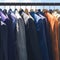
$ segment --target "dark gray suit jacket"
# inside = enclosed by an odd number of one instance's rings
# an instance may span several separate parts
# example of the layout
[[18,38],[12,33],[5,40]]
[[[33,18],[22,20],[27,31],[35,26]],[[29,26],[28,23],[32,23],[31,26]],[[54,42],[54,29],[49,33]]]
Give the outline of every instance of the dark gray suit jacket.
[[24,20],[23,22],[22,18],[18,18],[20,19],[17,19],[16,23],[17,33],[17,44],[18,54],[19,60],[27,60],[27,56],[26,45],[26,40],[25,35],[25,31]]

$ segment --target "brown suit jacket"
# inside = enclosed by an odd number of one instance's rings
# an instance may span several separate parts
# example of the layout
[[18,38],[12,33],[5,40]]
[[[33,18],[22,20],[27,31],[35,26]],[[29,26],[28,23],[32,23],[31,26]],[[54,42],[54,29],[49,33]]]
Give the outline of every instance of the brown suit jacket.
[[50,24],[50,30],[52,41],[52,48],[53,56],[53,60],[59,60],[59,55],[58,42],[58,22],[57,18],[48,12],[46,12],[45,15],[46,16],[48,21]]

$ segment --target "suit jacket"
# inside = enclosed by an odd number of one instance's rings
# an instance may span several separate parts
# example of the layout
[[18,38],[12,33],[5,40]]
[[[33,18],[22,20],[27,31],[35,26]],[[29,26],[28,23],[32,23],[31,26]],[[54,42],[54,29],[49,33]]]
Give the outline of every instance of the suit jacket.
[[37,16],[38,14],[44,22],[43,21],[44,26],[46,39],[47,45],[48,50],[49,60],[53,60],[52,53],[52,41],[50,31],[50,25],[47,19],[44,15],[44,14],[41,13],[43,12],[37,12]]
[[55,17],[48,12],[45,13],[45,14],[47,18],[49,23],[50,23],[50,32],[52,40],[52,51],[53,55],[52,53],[53,57],[53,60],[59,60],[59,55],[58,42],[58,20],[55,18],[57,17]]
[[8,32],[7,25],[1,21],[0,22],[0,60],[8,60]]
[[46,33],[47,28],[46,24],[46,20],[45,20],[33,12],[30,13],[34,19],[35,24],[38,36],[40,49],[41,53],[40,52],[42,59],[43,60],[49,60],[48,48],[47,41],[48,43],[47,38],[47,31]]
[[16,35],[15,37],[16,33],[15,35],[16,32],[15,27],[15,23],[11,22],[13,21],[10,16],[9,14],[9,19],[6,19],[4,22],[6,23],[8,30],[8,60],[16,60],[17,59],[16,56],[17,56],[16,53],[17,50],[16,45]]
[[20,18],[16,20],[16,25],[17,31],[16,35],[17,33],[17,45],[18,57],[19,60],[27,60],[27,55],[26,42],[26,38],[25,29],[24,22],[22,18]]

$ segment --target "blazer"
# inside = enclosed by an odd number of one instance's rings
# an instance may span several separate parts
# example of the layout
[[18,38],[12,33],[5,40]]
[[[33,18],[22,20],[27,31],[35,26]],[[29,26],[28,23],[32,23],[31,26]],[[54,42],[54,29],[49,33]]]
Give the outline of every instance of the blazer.
[[25,29],[24,22],[22,18],[20,18],[16,20],[16,27],[17,33],[16,31],[17,37],[17,42],[16,40],[17,45],[18,57],[19,60],[27,60],[27,55],[26,42],[26,38]]
[[6,19],[4,22],[6,23],[8,30],[8,60],[16,60],[17,59],[16,55],[17,56],[16,52],[17,54],[16,50],[17,52],[16,41],[16,35],[15,37],[16,33],[15,35],[16,32],[15,27],[15,23],[11,22],[14,21],[10,18],[10,14],[9,17],[9,19]]
[[45,13],[45,14],[50,24],[50,32],[52,40],[52,50],[53,56],[53,60],[59,60],[59,55],[58,42],[58,20],[55,18],[57,17],[55,17],[48,12]]
[[8,60],[8,31],[7,26],[4,22],[0,21],[0,60]]
[[46,24],[46,20],[45,20],[33,12],[30,13],[31,15],[34,19],[35,24],[38,37],[40,49],[41,54],[40,52],[42,59],[43,60],[49,60],[48,48],[47,43],[47,39],[46,35],[47,37],[46,33],[47,35],[46,31],[47,29]]
[[43,21],[45,33],[46,41],[48,50],[49,60],[53,60],[52,53],[52,44],[50,31],[50,25],[47,19],[44,15],[44,14],[41,13],[43,12],[37,12],[36,14],[41,17],[41,18]]

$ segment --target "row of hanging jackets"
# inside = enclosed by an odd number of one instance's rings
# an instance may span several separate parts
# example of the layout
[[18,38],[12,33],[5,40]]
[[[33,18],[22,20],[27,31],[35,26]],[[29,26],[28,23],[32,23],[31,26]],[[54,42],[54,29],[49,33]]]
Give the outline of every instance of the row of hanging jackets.
[[2,11],[0,8],[0,60],[60,60],[60,36],[59,38],[60,34],[60,14],[55,11],[55,12],[50,13],[49,11],[45,10],[43,11],[45,12],[43,12],[39,10],[37,10],[37,12],[32,11],[28,14],[22,9],[18,12],[16,8],[15,11],[13,11],[10,9],[7,14],[6,10]]

